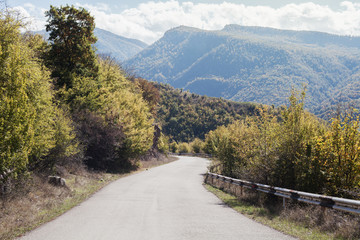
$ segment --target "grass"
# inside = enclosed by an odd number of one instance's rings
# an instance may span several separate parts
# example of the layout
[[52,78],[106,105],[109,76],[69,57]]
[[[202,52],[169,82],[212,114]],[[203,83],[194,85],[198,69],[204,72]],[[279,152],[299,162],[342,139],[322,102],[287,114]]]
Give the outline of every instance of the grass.
[[0,220],[0,239],[13,239],[43,224],[52,220],[85,200],[94,193],[109,183],[121,177],[121,175],[102,173],[87,173],[83,175],[67,175],[66,178],[68,188],[60,187],[55,187],[49,184],[40,177],[33,175],[22,189],[26,191],[18,194],[8,199],[3,199]]
[[[234,196],[210,185],[205,184],[206,189],[214,194],[226,204],[238,212],[254,220],[270,227],[286,234],[293,236],[302,240],[314,240],[345,239],[344,237],[338,236],[334,233],[321,231],[317,227],[291,220],[291,217],[284,217],[285,215],[294,214],[289,212],[283,211],[274,211],[265,207],[258,206],[246,200],[241,200]],[[350,237],[350,239],[357,239],[359,238],[354,238]]]
[[127,174],[112,174],[100,172],[91,172],[83,170],[74,174],[66,173],[64,177],[66,180],[67,187],[56,187],[47,183],[46,178],[33,174],[28,178],[22,182],[18,183],[11,196],[5,199],[0,199],[0,240],[10,240],[22,235],[38,227],[43,224],[52,220],[86,200],[92,195],[108,184],[118,179],[147,169],[174,161],[177,158],[162,158],[158,161],[152,159],[148,161],[142,161],[141,166],[138,170]]

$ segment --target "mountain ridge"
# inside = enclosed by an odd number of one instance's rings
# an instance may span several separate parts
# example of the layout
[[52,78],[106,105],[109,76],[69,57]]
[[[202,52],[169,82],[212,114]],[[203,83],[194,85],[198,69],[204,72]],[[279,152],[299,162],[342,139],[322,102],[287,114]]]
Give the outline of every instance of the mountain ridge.
[[[118,35],[106,30],[99,28],[95,28],[94,34],[98,39],[94,45],[97,50],[97,53],[100,54],[109,55],[117,60],[117,61],[122,62],[132,57],[144,49],[149,45],[137,39],[128,38]],[[41,35],[47,40],[50,35],[44,30],[33,32]]]
[[[253,102],[280,105],[285,104],[291,88],[302,88],[303,84],[307,85],[309,98],[307,107],[314,109],[320,107],[323,102],[333,102],[335,92],[347,90],[346,86],[354,81],[353,77],[360,74],[360,37],[340,36],[326,33],[305,31],[296,31],[254,27],[246,27],[235,25],[228,25],[222,30],[211,31],[182,26],[167,31],[162,38],[124,63],[126,67],[131,67],[137,75],[156,82],[168,83],[174,87],[184,89],[194,93],[216,97],[223,97],[227,99],[243,102]],[[355,98],[360,97],[356,91]]]
[[98,40],[95,44],[96,49],[97,47],[99,53],[108,54],[115,58],[121,62],[135,55],[144,49],[149,45],[139,40],[135,39],[127,38],[99,28],[94,29],[94,33],[98,38]]

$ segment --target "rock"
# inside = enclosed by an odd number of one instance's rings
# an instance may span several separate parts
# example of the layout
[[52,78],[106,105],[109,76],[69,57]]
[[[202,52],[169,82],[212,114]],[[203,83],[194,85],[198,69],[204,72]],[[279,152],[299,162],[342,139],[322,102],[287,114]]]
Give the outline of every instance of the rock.
[[66,187],[66,181],[65,179],[58,176],[49,176],[48,178],[48,182],[53,185],[56,186]]

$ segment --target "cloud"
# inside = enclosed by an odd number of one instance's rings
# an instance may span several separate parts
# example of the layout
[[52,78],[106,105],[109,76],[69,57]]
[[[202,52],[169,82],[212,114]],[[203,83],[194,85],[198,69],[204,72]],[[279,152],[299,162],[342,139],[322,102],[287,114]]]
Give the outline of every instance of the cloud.
[[[326,6],[313,3],[293,4],[289,4],[279,8],[275,8],[264,6],[247,6],[243,4],[237,4],[226,2],[215,4],[211,4],[188,2],[181,3],[174,0],[170,0],[165,2],[152,2],[143,3],[134,8],[130,8],[119,12],[115,12],[112,7],[105,4],[89,5],[81,5],[85,8],[88,9],[95,18],[97,27],[113,32],[122,36],[139,39],[148,43],[152,43],[161,37],[165,32],[171,28],[183,25],[210,30],[216,30],[221,29],[228,24],[237,24],[247,26],[259,26],[295,30],[306,30],[327,32],[342,35],[355,35],[360,36],[360,4],[347,1],[341,2],[338,9],[334,10]],[[31,6],[23,6],[23,9],[31,15],[37,12],[42,12]],[[43,22],[35,25],[40,26]]]
[[28,3],[21,6],[19,6],[12,8],[15,11],[20,14],[20,15],[24,20],[27,24],[26,26],[26,30],[32,30],[36,31],[37,30],[41,30],[45,28],[46,21],[45,17],[45,13],[46,9],[36,7],[35,5]]

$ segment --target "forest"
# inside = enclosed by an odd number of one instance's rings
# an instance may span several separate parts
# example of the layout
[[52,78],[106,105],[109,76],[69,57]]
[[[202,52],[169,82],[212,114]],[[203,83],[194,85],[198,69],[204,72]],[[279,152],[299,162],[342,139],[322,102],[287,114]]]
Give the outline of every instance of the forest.
[[157,111],[156,117],[157,121],[161,124],[163,133],[169,137],[171,141],[180,142],[190,142],[197,138],[204,140],[206,134],[211,130],[215,130],[218,126],[227,125],[236,120],[245,119],[246,116],[250,116],[255,114],[257,105],[253,103],[243,103],[211,97],[203,96],[179,89],[175,89],[168,84],[154,83],[155,87],[159,90],[160,96],[160,100]]

